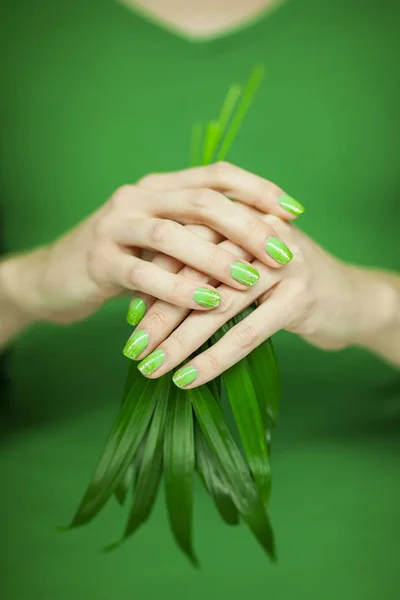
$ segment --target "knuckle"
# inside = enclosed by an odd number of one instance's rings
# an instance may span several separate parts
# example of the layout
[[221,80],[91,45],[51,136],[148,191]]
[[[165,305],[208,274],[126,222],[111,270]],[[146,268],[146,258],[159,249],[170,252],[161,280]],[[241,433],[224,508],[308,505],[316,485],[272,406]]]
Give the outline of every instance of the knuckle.
[[110,204],[112,208],[117,208],[117,209],[126,207],[132,200],[133,194],[134,196],[135,186],[128,184],[121,186],[115,191],[110,200]]
[[146,267],[145,262],[139,261],[133,265],[135,266],[131,266],[128,274],[127,281],[131,284],[137,289],[142,289],[145,279],[146,271]]
[[219,290],[220,296],[220,302],[216,310],[219,312],[225,312],[231,309],[234,303],[234,300],[232,294],[225,290],[223,291]]
[[212,169],[217,182],[222,184],[226,183],[235,168],[231,163],[224,161],[218,161],[211,166]]
[[175,303],[177,300],[181,300],[183,295],[182,283],[180,278],[178,277],[174,277],[174,280],[170,288],[168,295],[170,300]]
[[213,352],[209,351],[204,355],[204,359],[205,359],[207,364],[206,366],[206,370],[212,372],[221,370],[220,369],[220,362],[217,358]]
[[233,343],[237,346],[244,348],[256,346],[259,339],[259,333],[253,325],[249,324],[244,325],[240,324],[232,329]]
[[152,308],[151,315],[151,320],[157,327],[162,326],[164,326],[167,322],[169,318],[169,312],[165,306],[156,306]]
[[93,234],[95,239],[100,239],[109,237],[111,229],[111,224],[110,219],[107,213],[101,216],[93,225]]
[[187,278],[190,279],[200,282],[208,282],[208,277],[204,274],[190,267],[186,267],[181,271],[181,275],[182,275]]
[[[172,342],[176,345],[177,349],[177,353],[182,353],[180,352],[186,353],[187,350],[186,345],[186,337],[183,331],[176,331],[171,337],[171,342]],[[175,355],[175,350],[174,353]]]
[[257,235],[261,230],[263,227],[259,219],[255,218],[248,218],[244,224],[244,229],[246,233],[249,237],[253,237]]
[[197,212],[201,214],[208,213],[211,209],[215,203],[215,197],[219,195],[212,190],[205,188],[200,188],[192,191],[190,201],[192,206]]
[[160,178],[159,174],[155,173],[151,173],[146,175],[140,179],[137,183],[138,187],[152,188],[157,187],[157,183]]
[[151,222],[148,233],[148,238],[151,244],[156,248],[161,245],[167,242],[176,232],[175,224],[171,221],[160,219],[153,219]]

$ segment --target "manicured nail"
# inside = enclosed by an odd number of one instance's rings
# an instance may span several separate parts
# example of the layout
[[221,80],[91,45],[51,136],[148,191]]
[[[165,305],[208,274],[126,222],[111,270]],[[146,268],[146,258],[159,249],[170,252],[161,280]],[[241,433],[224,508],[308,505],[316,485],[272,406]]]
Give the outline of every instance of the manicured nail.
[[246,264],[239,261],[236,261],[231,268],[231,274],[234,279],[239,282],[249,287],[255,285],[258,281],[260,277],[259,273],[256,269],[251,266]]
[[214,308],[218,306],[220,302],[220,294],[215,290],[204,288],[198,288],[195,292],[193,297],[196,303],[202,306],[209,308]]
[[173,376],[172,379],[174,383],[177,387],[182,388],[188,385],[194,381],[197,377],[197,373],[196,369],[192,366],[186,366],[177,371]]
[[269,255],[280,264],[285,264],[291,261],[293,257],[292,253],[286,245],[279,239],[275,237],[268,237],[265,247],[266,250]]
[[280,206],[285,210],[296,216],[299,216],[304,213],[305,209],[303,205],[299,202],[293,198],[283,193],[280,197]]
[[149,337],[147,332],[143,330],[137,330],[128,340],[123,350],[123,354],[128,358],[132,359],[136,359],[147,346]]
[[153,352],[140,362],[138,366],[139,371],[145,376],[150,375],[163,364],[165,358],[165,354],[163,350],[159,349]]
[[146,304],[144,300],[140,298],[133,298],[130,303],[127,315],[127,321],[130,325],[137,326],[145,314],[147,309]]

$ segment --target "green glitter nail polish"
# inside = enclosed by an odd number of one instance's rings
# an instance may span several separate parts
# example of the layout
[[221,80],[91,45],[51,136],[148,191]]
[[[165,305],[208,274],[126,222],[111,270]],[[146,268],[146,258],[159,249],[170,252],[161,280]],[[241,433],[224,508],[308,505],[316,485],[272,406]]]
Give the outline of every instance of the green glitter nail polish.
[[260,277],[259,273],[256,269],[251,266],[246,264],[239,261],[236,261],[231,268],[231,274],[234,279],[239,282],[249,287],[253,286],[257,283]]
[[293,198],[285,194],[282,194],[279,201],[282,208],[292,214],[292,215],[299,216],[304,213],[305,209],[303,205],[299,202]]
[[220,302],[220,294],[216,290],[212,290],[207,288],[198,288],[194,293],[193,297],[196,303],[204,307],[210,308],[214,308],[218,306]]
[[140,298],[133,298],[130,303],[127,315],[127,321],[130,325],[137,326],[145,314],[147,309],[146,304],[144,300]]
[[153,352],[140,362],[138,366],[139,371],[145,376],[150,375],[163,364],[165,358],[165,354],[163,350],[159,349]]
[[173,376],[172,379],[174,383],[177,387],[182,388],[188,385],[194,381],[197,377],[197,373],[196,369],[192,366],[186,366],[177,371]]
[[286,245],[279,239],[275,237],[269,237],[266,243],[265,248],[268,254],[275,260],[280,264],[285,264],[291,261],[293,257],[292,253]]
[[149,337],[147,332],[143,330],[137,330],[128,340],[123,350],[123,354],[130,359],[136,359],[147,346]]

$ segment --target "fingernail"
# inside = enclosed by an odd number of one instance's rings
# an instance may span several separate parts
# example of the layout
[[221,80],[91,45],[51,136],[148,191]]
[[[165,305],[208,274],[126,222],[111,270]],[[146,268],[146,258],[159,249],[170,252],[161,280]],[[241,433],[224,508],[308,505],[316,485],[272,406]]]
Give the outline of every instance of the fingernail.
[[149,337],[147,332],[143,330],[138,330],[129,338],[123,350],[123,354],[128,358],[132,359],[136,359],[147,346]]
[[140,298],[133,298],[129,305],[127,316],[127,321],[130,325],[137,326],[145,314],[147,309],[146,304],[144,300]]
[[265,248],[268,254],[275,260],[280,264],[285,264],[291,261],[293,257],[292,253],[289,249],[279,238],[273,237],[269,237],[266,243]]
[[256,269],[251,266],[246,264],[239,261],[236,261],[231,268],[231,274],[234,279],[239,282],[246,286],[250,287],[256,284],[260,278],[260,274]]
[[188,385],[194,381],[197,377],[197,373],[196,369],[192,366],[186,366],[177,371],[173,376],[172,379],[174,383],[177,387],[182,388]]
[[194,293],[193,297],[196,303],[202,306],[209,308],[214,308],[218,306],[220,302],[220,294],[216,290],[212,290],[205,288],[198,288]]
[[286,194],[282,194],[279,201],[282,208],[287,211],[296,216],[299,216],[304,213],[305,209],[303,205],[299,202],[293,198]]
[[153,352],[140,362],[138,366],[139,371],[145,376],[150,375],[156,370],[163,364],[165,358],[165,354],[163,350],[159,349]]

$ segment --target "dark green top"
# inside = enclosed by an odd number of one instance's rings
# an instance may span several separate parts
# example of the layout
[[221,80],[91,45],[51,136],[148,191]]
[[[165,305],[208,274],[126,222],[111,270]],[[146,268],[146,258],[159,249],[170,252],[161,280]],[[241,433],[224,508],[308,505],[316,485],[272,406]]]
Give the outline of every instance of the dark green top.
[[[400,3],[292,0],[244,30],[208,42],[191,42],[163,29],[111,0],[2,0],[0,37],[6,60],[1,75],[1,184],[6,250],[27,249],[55,238],[102,204],[117,187],[152,171],[176,169],[188,166],[191,125],[215,117],[230,84],[245,81],[255,63],[265,62],[268,74],[229,157],[231,161],[277,182],[307,207],[301,227],[339,258],[367,265],[396,268],[395,238],[398,231],[400,86],[398,74]],[[65,328],[39,324],[14,343],[9,368],[13,414],[0,447],[1,492],[0,496],[2,593],[4,600],[88,600],[152,599],[253,598],[325,600],[398,599],[398,535],[400,530],[399,423],[390,411],[396,395],[395,372],[376,358],[358,349],[326,354],[283,332],[275,336],[284,389],[281,420],[273,440],[273,489],[272,516],[278,540],[279,564],[272,567],[246,529],[224,527],[200,485],[196,493],[195,544],[204,569],[195,573],[176,548],[169,533],[162,500],[147,527],[115,554],[106,557],[98,550],[123,530],[124,516],[112,501],[94,525],[67,535],[57,534],[54,527],[69,521],[99,455],[118,406],[127,363],[120,351],[130,331],[124,320],[128,299],[117,299],[86,321]]]

